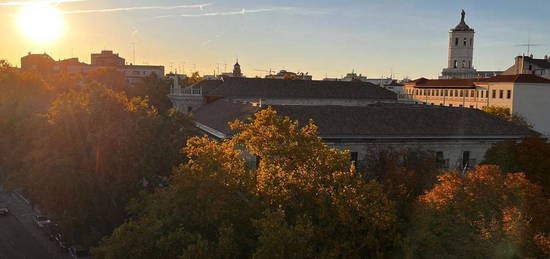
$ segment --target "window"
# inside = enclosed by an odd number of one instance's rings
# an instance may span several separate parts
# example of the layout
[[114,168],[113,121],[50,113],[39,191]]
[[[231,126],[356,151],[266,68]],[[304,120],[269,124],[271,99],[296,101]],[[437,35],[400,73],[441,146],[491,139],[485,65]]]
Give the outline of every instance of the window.
[[444,104],[442,103],[440,103],[440,106],[444,106]]
[[464,46],[468,45],[467,44],[467,38],[464,38],[463,43]]
[[354,162],[354,164],[357,164],[358,158],[358,152],[351,152],[350,155],[350,161]]
[[465,60],[462,60],[462,68],[465,68]]
[[453,107],[453,104],[449,104],[449,107]]
[[435,103],[431,103],[432,107],[434,104]]
[[462,90],[460,90],[460,97],[463,97],[464,93],[464,91]]
[[504,98],[504,90],[500,90],[499,93],[499,98],[502,99]]
[[187,107],[187,111],[188,113],[192,112],[192,109],[194,109],[190,106]]
[[462,157],[462,168],[464,168],[468,166],[469,166],[470,155],[470,151],[464,151]]
[[462,103],[461,105],[460,103],[459,107],[463,107]]
[[447,90],[444,90],[444,96],[448,96],[448,94]]
[[459,39],[457,38],[455,38],[455,46],[458,46]]
[[492,98],[496,98],[496,90],[493,90],[492,93]]
[[473,46],[473,38],[470,38],[470,46]]
[[507,90],[507,99],[511,99],[511,90]]
[[472,105],[468,106],[471,108],[474,108],[474,106]]
[[465,93],[465,97],[469,97],[469,90],[466,90]]
[[532,65],[529,65],[528,70],[532,70]]
[[471,61],[468,61],[468,68],[471,68]]
[[457,68],[458,64],[457,60],[454,60],[454,63],[453,68]]
[[453,92],[453,90],[449,90],[449,96],[452,97],[453,97],[454,90]]
[[458,97],[458,90],[455,90],[454,93],[455,97]]
[[444,157],[444,153],[440,151],[438,152],[436,152],[436,162],[442,167],[444,167],[444,161],[445,163]]

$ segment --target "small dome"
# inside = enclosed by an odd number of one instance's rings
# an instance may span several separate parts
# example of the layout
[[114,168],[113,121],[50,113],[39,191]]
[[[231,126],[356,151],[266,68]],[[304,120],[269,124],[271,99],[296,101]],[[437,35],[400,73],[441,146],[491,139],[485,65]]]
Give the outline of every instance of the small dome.
[[461,15],[461,20],[459,24],[453,29],[451,30],[454,31],[474,31],[473,29],[468,26],[465,22],[465,12],[463,9]]

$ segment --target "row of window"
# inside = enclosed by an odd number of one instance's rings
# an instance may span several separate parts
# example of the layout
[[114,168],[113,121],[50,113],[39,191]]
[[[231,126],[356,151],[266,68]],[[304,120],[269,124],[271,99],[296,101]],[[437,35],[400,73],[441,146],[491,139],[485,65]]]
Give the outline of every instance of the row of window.
[[[469,90],[447,89],[407,89],[407,93],[410,95],[435,96],[461,97],[489,98],[488,94],[489,94],[488,90]],[[491,95],[492,99],[511,99],[512,94],[512,90],[505,90],[492,90]]]
[[[457,166],[460,166],[461,169],[467,167],[471,167],[477,164],[477,163],[476,159],[471,159],[471,152],[469,151],[463,151],[462,153],[462,157],[461,161],[458,161]],[[436,152],[434,152],[436,162],[443,168],[448,169],[449,169],[449,159],[444,158],[444,152],[440,151]],[[350,152],[350,159],[353,163],[357,164],[358,162],[358,152]],[[259,161],[259,159],[256,160]]]

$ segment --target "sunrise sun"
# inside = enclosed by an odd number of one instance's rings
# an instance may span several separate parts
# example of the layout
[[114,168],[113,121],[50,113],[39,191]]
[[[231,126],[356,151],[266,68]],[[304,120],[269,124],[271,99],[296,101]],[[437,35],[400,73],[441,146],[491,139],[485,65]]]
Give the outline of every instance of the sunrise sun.
[[47,43],[57,39],[63,34],[64,26],[63,15],[61,11],[54,6],[46,3],[33,3],[22,7],[17,17],[17,22],[22,33],[31,40],[36,43]]

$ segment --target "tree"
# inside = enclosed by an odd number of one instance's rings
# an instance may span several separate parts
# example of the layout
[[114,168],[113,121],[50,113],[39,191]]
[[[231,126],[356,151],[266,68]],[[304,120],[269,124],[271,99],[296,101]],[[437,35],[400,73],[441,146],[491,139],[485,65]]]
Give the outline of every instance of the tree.
[[58,96],[37,126],[42,137],[34,139],[32,150],[26,156],[28,167],[22,181],[32,200],[38,204],[43,211],[59,218],[63,229],[68,236],[87,245],[92,245],[104,235],[108,234],[126,219],[126,207],[129,201],[143,191],[151,191],[161,184],[172,168],[183,161],[177,154],[189,133],[183,130],[191,128],[187,118],[177,117],[182,115],[175,113],[168,117],[161,117],[143,98],[128,98],[124,93],[115,91],[97,83],[91,83],[78,89],[69,90]]
[[203,77],[201,77],[198,71],[197,72],[193,72],[191,76],[189,77],[187,77],[185,87],[190,86],[199,82],[203,80]]
[[150,104],[156,108],[160,114],[165,116],[170,112],[168,111],[172,108],[172,104],[168,97],[170,93],[170,88],[171,82],[163,78],[159,78],[156,74],[152,74],[147,77],[140,83],[132,87],[127,90],[129,97],[140,97],[147,98]]
[[[93,252],[97,258],[149,258],[153,257],[170,258],[209,257],[213,258],[240,257],[270,258],[281,257],[383,257],[385,251],[393,245],[395,219],[392,202],[386,198],[379,183],[366,183],[350,164],[348,152],[341,152],[323,144],[317,134],[317,129],[311,122],[304,127],[286,117],[279,117],[273,109],[267,109],[256,113],[253,121],[245,122],[236,121],[230,125],[237,132],[231,140],[225,140],[220,143],[203,137],[190,139],[184,151],[189,161],[173,172],[169,187],[146,197],[132,206],[135,217],[120,227]],[[259,167],[251,166],[244,157],[260,157]]]
[[517,124],[525,127],[532,128],[533,126],[528,122],[526,118],[519,114],[512,114],[510,110],[510,108],[506,108],[497,106],[487,106],[482,108],[482,110],[493,115],[505,120],[513,122]]
[[550,162],[548,155],[550,152],[550,144],[546,143],[546,140],[539,137],[527,137],[520,142],[508,141],[500,142],[493,145],[487,152],[484,159],[483,164],[490,164],[499,165],[505,173],[516,172],[524,172],[527,178],[532,182],[541,186],[546,194],[550,193]]
[[550,222],[547,218],[550,208],[550,200],[544,197],[539,186],[529,182],[522,173],[503,174],[498,166],[480,166],[461,177],[458,172],[452,172],[439,176],[439,183],[430,191],[419,198],[418,209],[415,215],[415,225],[408,238],[409,244],[407,256],[417,258],[526,258],[543,257],[547,256],[544,245],[549,239]]

